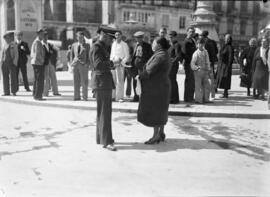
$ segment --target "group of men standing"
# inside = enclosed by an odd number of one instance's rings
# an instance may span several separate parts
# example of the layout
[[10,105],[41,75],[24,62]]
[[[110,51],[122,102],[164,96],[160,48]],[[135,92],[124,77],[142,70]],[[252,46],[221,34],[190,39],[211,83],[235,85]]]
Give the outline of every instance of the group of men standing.
[[[56,69],[57,51],[52,45],[47,42],[48,38],[48,33],[43,29],[39,29],[37,32],[37,37],[34,41],[31,47],[31,52],[29,49],[27,42],[22,41],[23,32],[9,32],[4,35],[5,43],[2,50],[1,63],[3,79],[3,86],[4,92],[3,96],[10,96],[10,91],[14,97],[19,90],[19,71],[21,71],[25,89],[26,91],[30,92],[29,84],[27,74],[27,66],[28,56],[30,55],[31,59],[31,63],[33,67],[34,72],[33,95],[34,100],[45,100],[42,96],[48,96],[50,87],[52,86],[53,94],[56,96],[60,96],[58,89],[56,76],[55,71]],[[15,34],[15,42],[13,37]]]

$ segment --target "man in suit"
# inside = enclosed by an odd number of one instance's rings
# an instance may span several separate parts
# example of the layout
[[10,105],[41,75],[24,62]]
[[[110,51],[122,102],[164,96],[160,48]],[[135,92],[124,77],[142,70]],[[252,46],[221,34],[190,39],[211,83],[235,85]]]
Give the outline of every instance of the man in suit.
[[208,38],[208,34],[209,34],[207,30],[204,30],[201,35],[201,37],[205,39],[205,49],[207,50],[209,57],[210,62],[210,66],[212,73],[211,75],[210,73],[210,82],[211,80],[210,87],[211,85],[210,90],[212,99],[216,98],[215,97],[215,68],[214,66],[215,64],[218,60],[217,56],[218,52],[217,44],[216,41],[212,40],[213,39]]
[[142,72],[145,65],[150,58],[153,54],[152,48],[151,45],[143,41],[144,33],[144,32],[139,31],[134,34],[137,44],[136,44],[134,52],[132,58],[131,63],[132,67],[133,83],[134,95],[133,102],[135,102],[139,101],[139,97],[136,92],[135,90],[137,85],[137,81],[136,81],[135,77]]
[[100,27],[97,32],[99,36],[98,41],[95,42],[91,50],[91,57],[93,64],[93,68],[91,80],[91,87],[96,97],[97,105],[97,110],[96,133],[96,138],[97,144],[102,144],[104,148],[107,148],[108,150],[115,151],[116,149],[112,135],[111,117],[112,113],[112,89],[115,89],[115,87],[112,76],[111,69],[113,66],[113,62],[110,61],[110,55],[108,49],[111,43],[111,39],[108,34],[112,31],[104,27]]
[[[23,41],[22,40],[23,33],[19,31],[15,33],[16,42],[18,46],[18,52],[19,56],[18,58],[17,75],[17,81],[19,82],[18,78],[19,76],[19,71],[21,71],[22,76],[24,84],[25,90],[29,92],[31,91],[29,87],[29,85],[27,75],[27,63],[28,57],[26,56],[30,55],[30,51],[27,43]],[[19,83],[18,85],[18,91],[19,89]]]
[[[3,86],[4,94],[1,96],[9,96],[10,94],[10,84],[11,86],[11,92],[15,97],[16,95],[17,89],[17,85],[16,68],[18,61],[18,50],[17,46],[13,41],[13,35],[10,31],[3,36],[3,37],[5,41],[5,44],[2,49],[1,64],[3,79]],[[11,85],[10,83],[11,80]]]
[[195,83],[193,69],[192,71],[190,63],[191,61],[193,53],[196,51],[196,45],[195,41],[193,37],[195,33],[195,29],[193,27],[189,27],[187,30],[187,36],[183,42],[182,53],[184,61],[183,66],[184,66],[185,74],[185,82],[184,97],[184,101],[187,102],[193,102],[194,100]]
[[181,46],[178,42],[177,39],[177,34],[175,31],[171,31],[169,34],[171,45],[171,46],[168,51],[170,56],[171,64],[172,62],[172,67],[170,72],[171,88],[170,104],[175,104],[179,103],[179,93],[177,79],[177,75],[179,67],[179,61],[182,61]]
[[44,31],[44,36],[42,42],[45,52],[45,59],[44,63],[45,67],[45,81],[43,95],[44,96],[48,97],[49,93],[50,86],[52,86],[53,95],[56,96],[61,96],[58,91],[58,87],[56,75],[55,70],[56,70],[55,66],[57,58],[56,56],[55,58],[55,53],[57,53],[56,49],[54,49],[53,45],[49,43],[48,42],[48,32],[46,31]]
[[34,71],[34,77],[33,92],[33,96],[35,100],[41,100],[39,101],[46,100],[42,98],[42,96],[44,88],[44,72],[45,68],[44,64],[45,58],[45,52],[44,48],[42,44],[42,40],[44,35],[44,31],[43,29],[39,29],[37,32],[37,37],[34,41],[31,48],[31,63],[33,67]]
[[72,58],[71,68],[73,69],[74,87],[74,101],[81,100],[80,92],[80,88],[82,85],[82,94],[83,100],[87,101],[88,99],[88,72],[90,64],[90,45],[86,43],[84,37],[84,33],[80,31],[78,32],[77,33],[77,42],[72,45],[71,52],[71,60]]

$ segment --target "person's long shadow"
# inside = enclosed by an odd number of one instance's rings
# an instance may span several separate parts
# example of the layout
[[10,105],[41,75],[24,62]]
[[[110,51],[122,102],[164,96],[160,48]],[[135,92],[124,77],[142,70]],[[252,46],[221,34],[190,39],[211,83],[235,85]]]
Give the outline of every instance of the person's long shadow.
[[[240,130],[238,136],[235,136],[237,132],[232,132],[233,128],[228,127],[216,122],[207,122],[209,123],[195,122],[191,121],[189,117],[185,117],[180,123],[178,118],[173,117],[175,116],[170,116],[170,121],[175,127],[177,132],[200,137],[204,140],[198,139],[199,140],[193,139],[167,138],[164,142],[160,142],[160,144],[146,145],[142,142],[122,142],[116,143],[117,147],[121,150],[154,150],[158,152],[166,152],[175,151],[181,149],[186,149],[197,150],[206,149],[227,150],[231,150],[244,155],[260,160],[266,161],[270,161],[270,154],[265,152],[263,148],[256,146],[249,141],[242,139],[242,135]],[[121,124],[128,125],[137,117],[135,116],[125,118],[127,117],[118,117],[117,119]],[[215,135],[208,134],[214,132]],[[213,137],[218,135],[222,137]],[[269,148],[267,144],[265,147]]]

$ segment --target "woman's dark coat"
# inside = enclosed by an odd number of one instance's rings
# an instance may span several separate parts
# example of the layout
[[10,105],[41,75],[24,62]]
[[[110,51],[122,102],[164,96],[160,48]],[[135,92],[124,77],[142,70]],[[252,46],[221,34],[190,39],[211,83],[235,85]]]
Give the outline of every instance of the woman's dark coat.
[[[253,79],[253,85],[252,83],[253,88],[260,90],[262,90],[262,89],[267,91],[268,89],[268,67],[265,63],[264,65],[262,58],[260,56],[260,47],[258,47],[255,52],[252,66],[254,70]],[[268,53],[269,48],[266,53],[268,54]]]
[[[252,78],[253,72],[252,67],[253,59],[256,48],[257,47],[251,47],[249,46],[241,53],[240,60],[241,75],[244,76],[241,79],[240,85],[241,87],[245,87],[250,88],[252,84]],[[246,65],[244,65],[244,59],[246,59]]]
[[171,87],[169,76],[170,71],[171,67],[169,53],[165,50],[157,50],[154,54],[149,60],[146,65],[144,70],[139,76],[142,86],[142,93],[140,97],[138,112],[138,121],[147,126],[152,126],[150,127],[165,125],[168,119],[168,110],[170,98],[170,91]]
[[217,72],[217,88],[224,89],[230,89],[231,85],[232,66],[234,56],[233,47],[229,44],[225,44],[220,51],[220,60],[219,58],[220,63]]

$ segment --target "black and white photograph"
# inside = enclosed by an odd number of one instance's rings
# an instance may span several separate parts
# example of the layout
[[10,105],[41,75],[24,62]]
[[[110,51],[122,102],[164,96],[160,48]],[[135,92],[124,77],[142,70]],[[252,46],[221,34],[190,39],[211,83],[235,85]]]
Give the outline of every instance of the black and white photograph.
[[219,197],[270,196],[270,0],[0,0],[0,197],[183,197],[192,196]]

